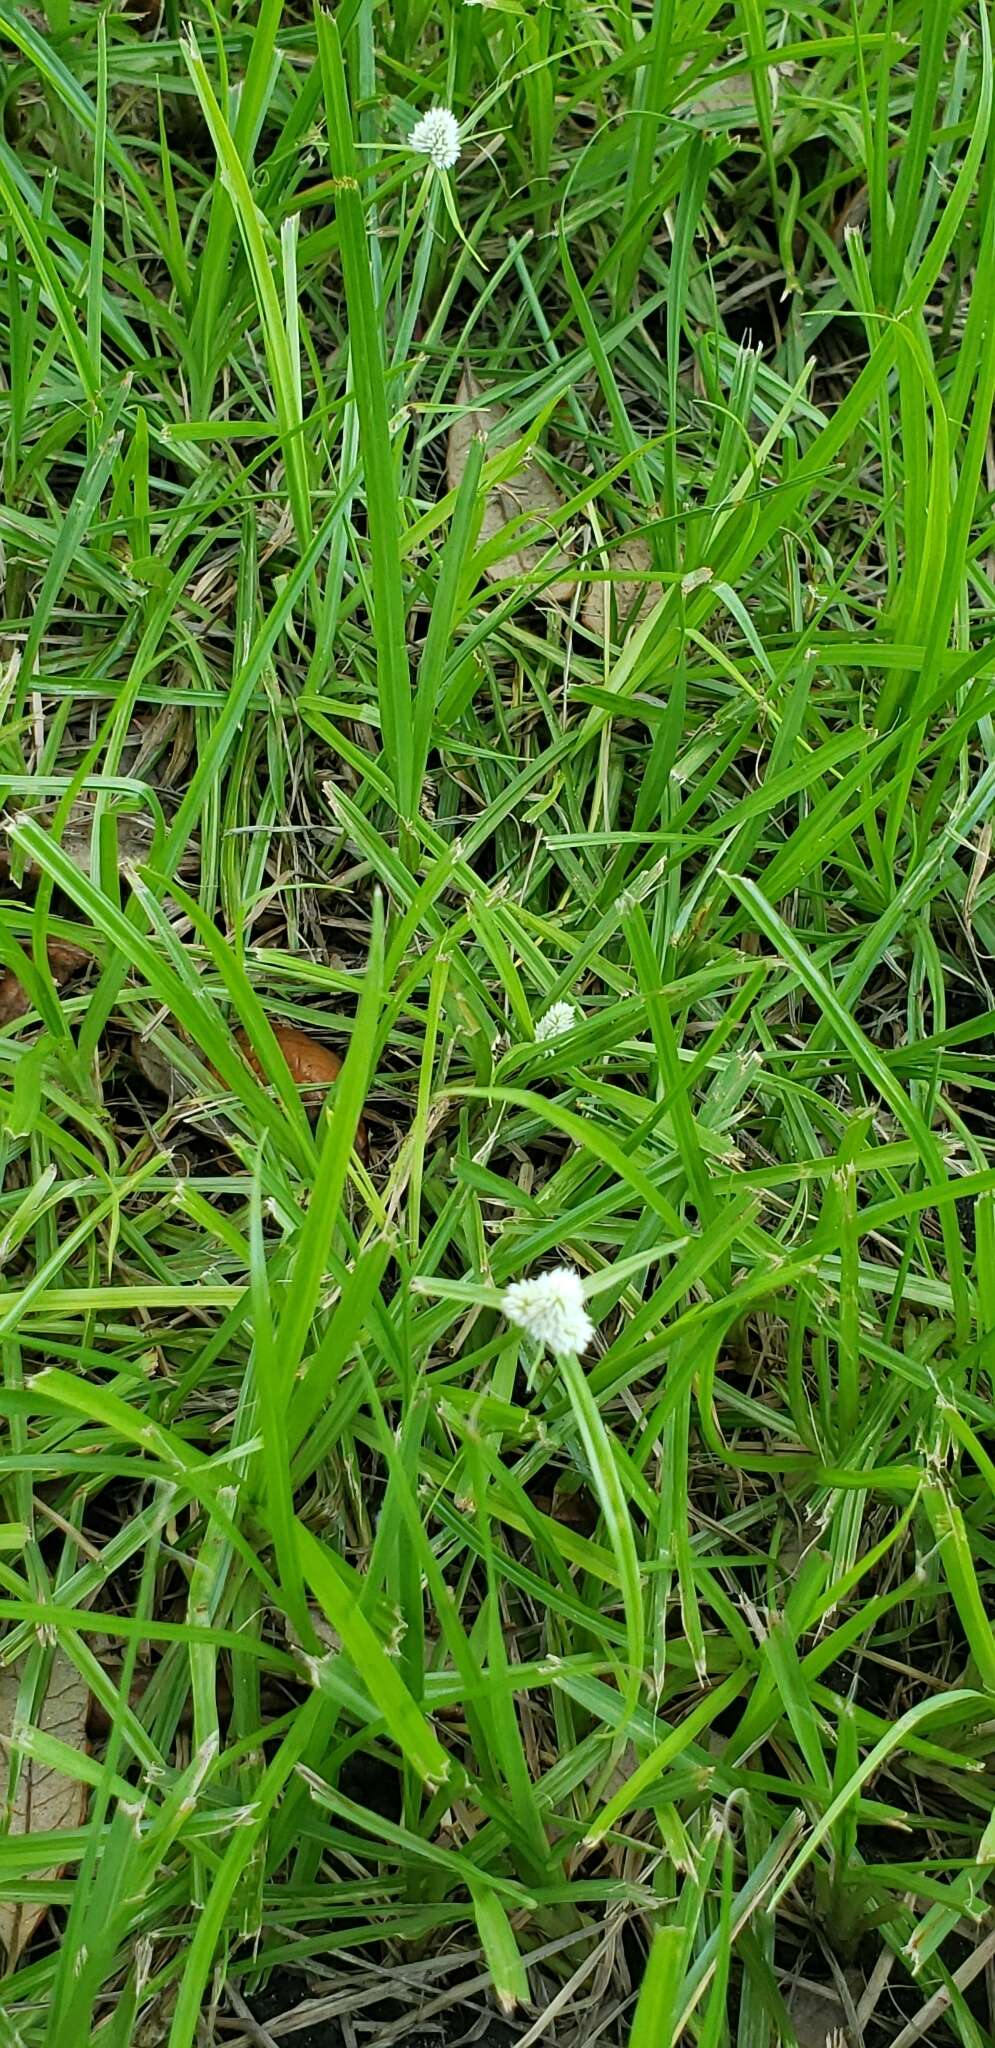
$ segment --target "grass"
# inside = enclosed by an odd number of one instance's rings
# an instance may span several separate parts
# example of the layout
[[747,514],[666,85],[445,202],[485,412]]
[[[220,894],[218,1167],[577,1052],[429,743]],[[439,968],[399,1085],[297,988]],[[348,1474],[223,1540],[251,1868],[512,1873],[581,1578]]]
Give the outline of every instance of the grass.
[[[41,1922],[0,1983],[2,2048],[272,2040],[251,2017],[265,1984],[378,2043],[499,2007],[522,2042],[813,2048],[835,2024],[865,2044],[995,2043],[990,1947],[995,1687],[995,1268],[994,471],[995,162],[991,41],[985,0],[737,0],[484,0],[132,6],[0,1],[2,263],[2,958],[26,991],[0,1028],[0,1620],[21,1693],[9,1728],[0,1890]],[[580,1271],[598,1337],[582,1359],[538,1356],[500,1311],[503,1288],[558,1263]],[[346,1056],[322,1116],[294,1082],[273,1027],[294,1025]],[[506,417],[452,482],[445,455],[466,368]],[[443,174],[405,145],[417,116],[439,103],[462,123],[460,163]],[[485,499],[518,491],[530,455],[560,503],[481,537]],[[42,1706],[54,1669],[92,1701],[89,1751],[61,1738]],[[26,1830],[23,1794],[48,1766],[64,1798]],[[538,1044],[534,1024],[555,1001],[574,1005],[568,1032]],[[51,942],[84,950],[84,972],[62,979]],[[821,2034],[798,2000],[824,1990]]]

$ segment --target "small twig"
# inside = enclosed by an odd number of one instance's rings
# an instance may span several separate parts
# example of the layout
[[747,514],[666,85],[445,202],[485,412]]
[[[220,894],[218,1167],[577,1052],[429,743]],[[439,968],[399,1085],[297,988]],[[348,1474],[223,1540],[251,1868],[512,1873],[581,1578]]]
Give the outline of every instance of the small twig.
[[253,2044],[253,2048],[279,2048],[271,2032],[256,2019],[246,2001],[235,1987],[229,1984],[226,1988],[228,1998],[238,2017],[245,2024],[246,2032],[243,2038]]

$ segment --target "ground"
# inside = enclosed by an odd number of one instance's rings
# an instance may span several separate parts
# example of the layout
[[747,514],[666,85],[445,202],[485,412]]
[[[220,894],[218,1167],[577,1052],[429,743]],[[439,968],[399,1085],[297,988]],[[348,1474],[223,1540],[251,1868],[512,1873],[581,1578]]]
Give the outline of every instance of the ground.
[[0,386],[3,615],[0,625],[0,1731],[8,1768],[0,1862],[0,2037],[13,2048],[199,2048],[236,2041],[631,2048],[995,2043],[992,1935],[995,1202],[993,993],[995,178],[988,8],[946,0],[435,0],[195,0],[124,6],[0,0]]

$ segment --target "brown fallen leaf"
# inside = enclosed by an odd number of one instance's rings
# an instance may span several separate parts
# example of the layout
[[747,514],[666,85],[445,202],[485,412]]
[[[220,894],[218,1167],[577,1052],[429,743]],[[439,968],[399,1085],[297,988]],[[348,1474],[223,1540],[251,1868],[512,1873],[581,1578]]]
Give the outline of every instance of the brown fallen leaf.
[[[283,1054],[292,1078],[298,1085],[327,1087],[338,1077],[342,1064],[340,1056],[296,1027],[277,1024],[272,1027],[274,1036]],[[258,1078],[265,1079],[263,1066],[245,1031],[241,1029],[234,1034],[239,1049]]]
[[658,602],[663,588],[658,582],[645,580],[645,572],[652,569],[652,557],[646,540],[638,534],[617,543],[610,551],[611,576],[598,579],[586,590],[580,614],[583,623],[592,636],[602,641],[607,638],[612,596],[619,629],[632,628],[643,620]]
[[137,1069],[157,1093],[166,1097],[171,1106],[190,1093],[190,1086],[179,1068],[158,1045],[155,1040],[136,1030],[131,1039],[131,1055]]
[[[58,843],[62,851],[78,870],[89,877],[91,871],[94,805],[84,798],[73,804],[58,836]],[[152,824],[143,814],[117,813],[117,843],[119,860],[122,866],[129,862],[139,863],[147,859],[152,839]],[[35,862],[28,858],[23,871],[30,876],[35,876],[41,871]],[[47,830],[50,822],[47,814],[35,813],[35,821]],[[0,859],[6,864],[10,859],[10,850],[5,848],[0,851]]]
[[[22,1755],[18,1759],[16,1786],[12,1803],[6,1809],[6,1832],[11,1836],[70,1830],[83,1824],[87,1801],[87,1786]],[[55,1649],[47,1689],[34,1726],[85,1754],[89,1690],[65,1652]],[[49,1911],[45,1903],[0,1901],[0,1939],[6,1952],[8,1968],[12,1968]],[[24,1662],[0,1670],[0,1747],[4,1764],[9,1764],[11,1737],[17,1734],[15,1716]],[[58,1878],[62,1865],[31,1874],[35,1881]]]
[[[317,1110],[325,1092],[338,1076],[343,1064],[339,1055],[298,1028],[277,1023],[272,1026],[294,1083],[306,1091],[305,1100],[308,1109]],[[136,1031],[131,1040],[132,1057],[138,1070],[157,1092],[167,1097],[171,1105],[180,1103],[192,1093],[191,1085],[182,1070],[154,1040]],[[245,1031],[240,1029],[234,1035],[234,1040],[256,1077],[264,1082],[266,1078],[261,1062]],[[365,1122],[360,1118],[356,1139],[357,1150],[365,1157],[369,1138]],[[210,1067],[220,1087],[225,1085],[215,1069]]]
[[[89,962],[92,956],[79,947],[57,940],[50,940],[47,946],[48,962],[55,984],[60,987]],[[25,1014],[31,1008],[30,997],[14,969],[7,969],[0,977],[0,1026],[10,1022]]]
[[[295,1084],[309,1091],[308,1106],[320,1107],[320,1097],[337,1078],[342,1066],[340,1056],[296,1027],[273,1024],[273,1033],[286,1061],[291,1077]],[[235,1033],[235,1042],[254,1073],[261,1081],[266,1079],[261,1062],[245,1031],[240,1030]],[[357,1130],[356,1146],[361,1155],[365,1154],[368,1142],[366,1126],[361,1117]]]
[[[531,454],[507,480],[488,491],[480,533],[481,545],[496,539],[509,523],[528,515],[528,530],[541,533],[548,526],[548,540],[513,541],[507,554],[489,564],[484,574],[492,581],[511,575],[531,575],[546,557],[546,575],[552,566],[566,568],[570,557],[561,549],[551,556],[550,549],[564,505],[563,496]],[[468,368],[463,374],[457,394],[457,404],[468,409],[452,420],[447,443],[447,484],[451,490],[459,487],[475,437],[485,436],[494,448],[501,446],[506,409],[502,404],[490,402]],[[568,602],[575,586],[573,580],[556,578],[534,594],[543,602]]]
[[740,127],[754,127],[758,125],[755,99],[749,74],[741,72],[733,73],[723,72],[706,80],[695,93],[679,106],[680,117],[701,119],[707,122],[720,121],[726,116],[733,118]]
[[[675,110],[682,119],[695,118],[717,125],[735,124],[738,129],[754,128],[759,126],[755,95],[749,73],[744,71],[731,72],[727,70],[698,81],[698,90]],[[791,62],[770,66],[768,73],[772,100],[776,109],[782,80],[789,82],[803,76],[800,68]]]

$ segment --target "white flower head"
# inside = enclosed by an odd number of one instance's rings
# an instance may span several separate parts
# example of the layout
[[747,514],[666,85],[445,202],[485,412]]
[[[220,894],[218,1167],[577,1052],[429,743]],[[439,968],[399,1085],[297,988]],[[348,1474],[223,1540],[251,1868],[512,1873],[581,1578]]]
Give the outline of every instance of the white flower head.
[[578,1272],[571,1267],[557,1267],[530,1279],[513,1283],[503,1293],[501,1305],[504,1316],[534,1341],[554,1352],[579,1354],[588,1346],[594,1334],[594,1326],[585,1306],[582,1280]]
[[445,171],[453,168],[459,160],[461,149],[460,127],[455,115],[447,107],[435,106],[418,120],[408,137],[409,145],[415,151],[428,157],[436,170]]
[[546,1043],[573,1029],[578,1021],[578,1012],[572,1003],[563,1000],[553,1003],[537,1021],[535,1025],[535,1038],[537,1043]]

